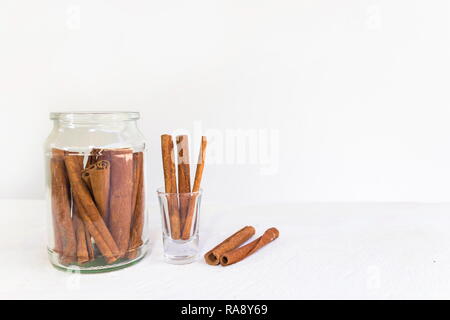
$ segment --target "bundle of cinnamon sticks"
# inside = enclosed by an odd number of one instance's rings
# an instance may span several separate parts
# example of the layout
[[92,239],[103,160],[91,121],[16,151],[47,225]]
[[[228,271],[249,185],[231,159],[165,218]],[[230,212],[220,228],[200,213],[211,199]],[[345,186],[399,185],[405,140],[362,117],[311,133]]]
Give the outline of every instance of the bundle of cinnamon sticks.
[[98,258],[103,258],[109,264],[116,262],[119,258],[130,259],[137,257],[139,249],[143,242],[144,215],[145,210],[144,175],[144,161],[143,152],[135,152],[131,149],[93,149],[87,157],[82,153],[76,153],[58,149],[52,149],[50,163],[52,208],[54,239],[54,250],[59,256],[60,263],[65,265],[72,264],[83,264]]
[[[191,189],[189,150],[188,135],[181,135],[176,137],[177,153],[177,158],[178,164],[176,165],[174,153],[174,143],[171,135],[165,134],[161,136],[162,159],[163,165],[165,188],[168,204],[170,231],[171,238],[175,240],[186,240],[190,239],[194,225],[195,215],[195,207],[200,186],[203,173],[207,142],[206,137],[202,136],[199,155],[193,184]],[[178,172],[178,184],[177,179],[176,167]]]
[[273,227],[266,230],[263,235],[251,242],[243,246],[239,247],[239,246],[252,237],[255,233],[255,228],[251,226],[246,226],[229,237],[205,254],[204,257],[207,264],[227,266],[238,262],[248,257],[266,245],[278,238],[280,232],[275,228]]

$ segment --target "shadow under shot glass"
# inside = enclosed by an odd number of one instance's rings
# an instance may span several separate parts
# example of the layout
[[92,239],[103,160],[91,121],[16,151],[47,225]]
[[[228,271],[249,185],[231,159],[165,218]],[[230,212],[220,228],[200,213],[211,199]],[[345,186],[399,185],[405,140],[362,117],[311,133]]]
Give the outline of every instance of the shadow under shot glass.
[[199,222],[200,208],[202,193],[202,188],[198,192],[182,193],[168,193],[164,192],[164,188],[159,188],[157,191],[160,207],[162,222],[162,226],[163,246],[165,258],[168,263],[177,264],[186,264],[195,261],[198,255],[199,249]]

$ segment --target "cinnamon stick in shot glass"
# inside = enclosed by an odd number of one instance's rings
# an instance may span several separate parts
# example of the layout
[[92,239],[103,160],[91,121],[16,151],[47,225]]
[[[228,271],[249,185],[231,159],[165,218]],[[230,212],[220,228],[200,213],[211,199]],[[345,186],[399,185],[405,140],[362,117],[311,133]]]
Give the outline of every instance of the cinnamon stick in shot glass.
[[265,231],[263,235],[248,244],[225,253],[220,257],[220,264],[223,266],[227,266],[238,262],[246,258],[254,253],[258,250],[274,240],[279,237],[279,231],[275,228],[272,227]]
[[[200,150],[195,176],[192,192],[194,193],[199,191],[202,178],[203,171],[205,163],[205,159],[207,143],[207,140],[205,136],[202,136]],[[184,226],[183,225],[183,229],[181,238],[184,240],[188,240],[191,236],[191,230],[194,218],[195,206],[197,202],[195,196],[192,196],[190,200]]]
[[161,140],[162,156],[165,186],[165,192],[170,194],[167,195],[170,226],[171,235],[172,239],[176,240],[180,239],[181,230],[180,225],[180,220],[178,200],[177,193],[177,186],[175,166],[174,149],[173,143],[171,135],[165,134],[161,136]]
[[184,193],[191,193],[190,172],[189,150],[188,135],[181,135],[176,137],[177,148],[178,164],[178,189],[180,200],[179,198],[180,206],[180,225],[182,230],[185,223],[186,217],[188,213],[189,201],[189,195],[181,195]]
[[246,226],[235,233],[223,241],[204,255],[205,260],[207,264],[214,265],[219,265],[221,256],[225,253],[236,248],[249,239],[255,234],[255,228],[251,226]]

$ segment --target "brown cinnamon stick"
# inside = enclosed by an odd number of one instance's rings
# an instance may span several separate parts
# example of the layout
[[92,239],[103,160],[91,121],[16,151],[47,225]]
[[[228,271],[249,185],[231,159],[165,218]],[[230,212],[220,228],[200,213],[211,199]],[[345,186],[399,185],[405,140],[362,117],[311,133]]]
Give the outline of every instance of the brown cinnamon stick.
[[91,236],[89,232],[85,226],[85,231],[86,243],[88,251],[89,261],[91,261],[95,259],[95,253],[94,246],[92,242]]
[[105,160],[100,160],[89,166],[82,171],[82,178],[83,180],[89,188],[99,211],[105,222],[109,221],[108,220],[108,209],[110,189],[110,165],[109,161]]
[[58,149],[52,149],[52,156],[50,162],[51,186],[51,197],[53,221],[55,240],[55,246],[54,250],[60,255],[60,262],[64,264],[70,263],[76,260],[76,239],[71,216],[71,206],[70,199],[69,182],[64,162],[64,157],[65,151]]
[[232,250],[223,254],[220,259],[220,264],[223,266],[227,266],[238,262],[244,259],[254,253],[261,248],[276,239],[279,235],[279,231],[275,228],[270,228],[266,230],[262,236],[248,244],[239,248]]
[[108,263],[114,262],[119,256],[119,250],[114,240],[104,222],[87,187],[81,178],[82,164],[77,161],[76,156],[66,155],[64,159],[68,176],[72,190],[73,198],[78,210],[80,218],[83,220],[85,226],[95,241],[100,251]]
[[246,226],[235,233],[223,241],[218,245],[206,253],[204,256],[206,262],[211,265],[218,265],[220,262],[220,257],[225,253],[236,248],[243,243],[252,237],[255,233],[254,227],[250,226]]
[[127,256],[129,259],[133,259],[137,256],[138,252],[138,248],[143,244],[142,237],[144,222],[145,199],[144,180],[144,159],[143,152],[138,152],[133,154],[134,172],[134,182],[132,199],[134,199],[132,207],[133,213],[132,221],[132,225],[130,233],[130,237],[129,248]]
[[181,231],[183,229],[188,211],[190,195],[183,195],[183,193],[191,193],[190,176],[189,146],[187,135],[181,135],[176,137],[177,148],[178,164],[178,187],[180,207],[180,221]]
[[[97,192],[97,199],[94,198],[94,202],[98,201],[102,203],[98,209],[101,213],[106,225],[108,226],[109,207],[109,191],[110,187],[105,186],[102,192]],[[97,162],[102,160],[109,161],[105,159],[105,156],[102,156],[102,149],[98,148],[93,148],[90,152],[86,165],[86,169],[92,166]],[[90,179],[90,175],[82,174],[82,178],[93,196],[93,192]],[[91,243],[91,248],[88,247],[90,254],[94,255],[92,240]],[[109,177],[105,177],[104,180],[110,180],[110,172],[108,172]],[[107,200],[105,205],[105,197]],[[86,235],[90,237],[90,235]],[[107,189],[108,191],[104,190]]]
[[[192,192],[194,193],[199,191],[205,162],[206,148],[207,144],[207,140],[205,136],[202,136],[200,150],[195,176]],[[195,209],[197,201],[197,195],[193,195],[190,200],[184,226],[183,229],[181,239],[185,240],[189,239],[191,235],[191,229],[193,224]]]
[[76,205],[74,205],[73,212],[73,217],[72,217],[76,235],[77,243],[77,260],[79,264],[82,264],[87,262],[90,261],[90,260],[87,243],[86,235],[86,231],[84,225],[84,224],[79,216],[78,209],[77,211]]
[[[94,250],[90,235],[83,222],[79,216],[80,214],[76,204],[72,198],[72,216],[77,242],[77,259],[79,264],[85,263],[94,259]],[[82,169],[84,160],[84,155],[72,152],[66,152],[65,155],[70,156],[77,162],[77,168]],[[85,181],[86,185],[90,185],[90,181]],[[81,175],[82,171],[76,173]]]
[[110,192],[109,215],[108,220],[111,233],[119,249],[121,257],[125,255],[129,246],[131,221],[132,217],[132,201],[133,179],[133,151],[130,149],[113,149],[109,150],[102,150],[102,152],[110,161],[111,166],[110,173]]
[[101,153],[102,149],[97,148],[93,148],[90,153],[88,157],[88,158],[87,162],[86,167],[89,167],[94,164],[99,160],[102,160],[98,158]]
[[161,140],[162,156],[164,175],[165,185],[165,192],[170,194],[167,195],[168,201],[168,207],[170,224],[171,236],[174,240],[180,239],[181,230],[180,225],[180,219],[178,202],[176,177],[175,166],[174,154],[172,136],[166,134],[161,136]]
[[63,248],[62,239],[60,227],[57,223],[56,219],[55,214],[51,214],[53,215],[52,220],[53,220],[52,223],[54,234],[54,244],[53,251],[59,255],[58,259],[62,260],[62,254]]

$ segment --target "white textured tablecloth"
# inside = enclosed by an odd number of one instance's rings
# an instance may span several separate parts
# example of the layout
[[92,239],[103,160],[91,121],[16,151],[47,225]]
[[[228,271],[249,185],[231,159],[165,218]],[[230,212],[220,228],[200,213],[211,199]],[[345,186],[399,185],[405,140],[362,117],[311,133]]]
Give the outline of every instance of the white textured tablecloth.
[[258,235],[272,225],[280,229],[280,238],[240,263],[227,267],[213,267],[205,264],[203,259],[188,265],[170,265],[163,262],[159,214],[158,208],[152,207],[150,213],[152,253],[135,266],[111,273],[80,275],[58,271],[51,266],[46,256],[45,205],[44,201],[20,200],[1,200],[0,248],[2,255],[0,266],[0,298],[79,299],[111,298],[118,299],[270,299],[335,298],[450,298],[450,205],[390,204],[312,204],[239,207],[204,206],[201,219],[201,254],[244,225],[254,225]]

